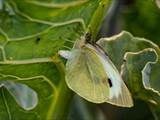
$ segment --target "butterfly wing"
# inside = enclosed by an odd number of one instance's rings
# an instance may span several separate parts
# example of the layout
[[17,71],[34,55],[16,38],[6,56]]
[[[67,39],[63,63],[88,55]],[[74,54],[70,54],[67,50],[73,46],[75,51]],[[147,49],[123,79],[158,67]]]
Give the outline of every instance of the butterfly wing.
[[131,95],[129,91],[121,77],[121,76],[116,68],[109,58],[103,51],[99,48],[98,47],[94,48],[91,46],[88,46],[93,48],[91,49],[96,49],[96,52],[100,59],[105,69],[106,73],[109,78],[112,85],[110,87],[109,98],[106,102],[119,106],[124,107],[132,107],[133,105],[133,103]]
[[125,82],[121,82],[121,91],[118,96],[114,96],[109,98],[106,102],[107,102],[114,105],[124,107],[132,107],[133,105],[133,103],[131,95],[128,89],[124,83]]
[[108,99],[109,91],[109,85],[107,79],[108,79],[105,73],[105,72],[104,68],[96,54],[92,51],[88,49],[84,48],[80,49],[73,49],[71,52],[72,56],[68,59],[66,66],[66,81],[70,89],[71,89],[74,91],[82,97],[89,101],[96,103],[100,103],[104,102]]
[[108,102],[115,105],[125,107],[132,107],[133,105],[133,103],[131,95],[129,91],[121,77],[121,76],[118,71],[114,65],[107,56],[105,59],[105,68],[106,72],[108,75],[108,76],[111,80],[113,84],[114,85],[110,88],[110,92],[109,99],[106,101]]

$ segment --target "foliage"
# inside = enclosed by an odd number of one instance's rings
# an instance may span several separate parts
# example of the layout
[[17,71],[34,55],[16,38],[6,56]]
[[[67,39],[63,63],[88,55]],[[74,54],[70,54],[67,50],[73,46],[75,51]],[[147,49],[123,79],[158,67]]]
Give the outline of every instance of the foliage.
[[[74,41],[78,39],[88,31],[92,33],[92,39],[95,39],[106,11],[110,4],[110,0],[85,0],[81,1],[65,0],[46,0],[47,1],[39,0],[0,0],[0,83],[0,120],[9,120],[14,119],[19,120],[23,119],[36,120],[45,119],[49,120],[54,119],[67,119],[71,101],[73,100],[73,94],[66,85],[64,77],[65,75],[65,60],[61,59],[56,53],[61,49],[68,49],[72,48]],[[118,69],[121,73],[126,83],[132,94],[133,98],[145,101],[151,109],[156,119],[160,119],[160,84],[159,80],[160,76],[159,72],[160,66],[160,50],[158,46],[150,41],[142,38],[133,37],[129,32],[124,31],[117,35],[109,38],[102,38],[97,42],[107,53]],[[126,17],[126,29],[136,35],[148,38],[159,44],[159,30],[154,28],[160,24],[157,21],[159,13],[156,7],[156,12],[152,13],[157,15],[155,19],[150,19],[142,26],[137,26],[136,22],[142,19],[144,14],[144,16],[149,14],[140,13],[140,17],[135,21],[129,19],[134,14],[129,14]],[[95,115],[95,111],[91,114],[86,111],[90,111],[81,101],[77,101],[78,105],[82,107],[83,105],[83,110],[79,110],[84,116],[87,115],[89,119],[96,119]],[[149,6],[148,2],[143,5]],[[146,29],[142,29],[145,25]],[[154,34],[150,32],[154,30]],[[146,17],[149,18],[153,15]]]

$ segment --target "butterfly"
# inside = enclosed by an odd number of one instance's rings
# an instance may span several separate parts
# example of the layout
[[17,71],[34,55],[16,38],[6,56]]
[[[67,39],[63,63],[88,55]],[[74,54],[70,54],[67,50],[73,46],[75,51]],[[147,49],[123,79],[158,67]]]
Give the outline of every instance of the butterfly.
[[133,105],[133,101],[130,93],[128,89],[123,81],[121,76],[117,69],[109,58],[99,45],[95,44],[92,44],[86,41],[84,37],[81,39],[76,41],[71,51],[65,50],[60,50],[59,52],[60,56],[61,56],[67,59],[66,68],[66,77],[65,75],[66,82],[69,88],[75,92],[80,96],[89,101],[95,103],[102,103],[106,102],[117,106],[126,107],[132,107]]

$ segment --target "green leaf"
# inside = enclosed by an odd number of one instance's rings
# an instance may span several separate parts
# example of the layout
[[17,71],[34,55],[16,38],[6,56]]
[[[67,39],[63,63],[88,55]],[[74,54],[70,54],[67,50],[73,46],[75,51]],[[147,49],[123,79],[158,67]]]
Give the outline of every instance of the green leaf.
[[152,48],[156,50],[156,52],[159,52],[159,47],[157,45],[150,41],[143,38],[140,38],[132,36],[129,32],[123,31],[117,35],[107,38],[102,38],[97,42],[107,53],[110,57],[112,61],[116,64],[118,69],[120,70],[120,68],[123,63],[124,54],[127,52],[137,52],[143,50],[147,48]]
[[[88,26],[96,31],[94,33],[95,37],[97,32],[101,21],[94,28],[94,21],[100,12],[104,13],[105,9],[100,8],[102,7],[107,8],[109,0],[91,0],[93,1],[85,0],[81,1],[65,0],[54,0],[56,1],[48,0],[44,1],[40,0],[0,0],[0,95],[0,119],[4,120],[7,119],[13,119],[20,120],[26,118],[30,120],[36,120],[67,119],[67,113],[69,108],[69,104],[72,98],[72,93],[67,87],[64,79],[65,71],[64,64],[57,55],[57,52],[61,49],[69,49],[73,46],[73,42],[85,33],[89,29]],[[100,14],[99,20],[103,18],[104,14]],[[30,94],[26,94],[29,90]]]
[[160,50],[158,46],[150,41],[143,38],[134,37],[129,33],[124,31],[119,34],[109,38],[103,38],[98,41],[98,43],[107,53],[111,59],[115,64],[119,70],[120,71],[121,71],[122,76],[131,92],[134,98],[143,99],[141,100],[155,104],[156,106],[160,106],[160,88],[159,90],[160,82],[160,77],[159,73],[160,69]]
[[[14,78],[13,76],[7,75],[9,76],[4,75],[4,77],[1,77],[1,80],[9,80],[14,82],[18,84],[22,83],[33,89],[38,95],[38,105],[32,107],[36,107],[35,108],[30,110],[30,109],[26,111],[26,109],[22,109],[24,108],[15,101],[17,100],[12,98],[18,97],[22,97],[23,96],[19,96],[19,91],[16,93],[18,94],[13,97],[7,87],[1,87],[0,91],[1,97],[0,102],[1,100],[1,108],[2,112],[0,114],[2,120],[8,119],[12,119],[16,118],[20,120],[20,119],[24,119],[26,117],[32,119],[46,119],[45,116],[47,116],[48,112],[47,110],[51,109],[51,107],[50,106],[53,101],[54,100],[57,93],[56,90],[47,79],[43,78],[43,76],[36,77],[30,78]],[[41,88],[45,89],[45,91],[41,89]],[[45,109],[46,109],[46,111],[42,110]],[[32,101],[28,101],[26,102],[30,102]],[[24,86],[23,89],[25,89]],[[25,102],[27,101],[22,101]],[[31,100],[33,100],[32,98]]]

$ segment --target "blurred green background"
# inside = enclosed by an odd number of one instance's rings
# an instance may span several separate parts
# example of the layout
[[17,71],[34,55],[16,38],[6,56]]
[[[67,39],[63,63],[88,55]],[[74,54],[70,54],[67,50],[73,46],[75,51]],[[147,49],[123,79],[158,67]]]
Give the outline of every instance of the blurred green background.
[[141,37],[144,38],[151,40],[160,46],[160,10],[156,4],[157,3],[153,0],[113,0],[112,6],[108,12],[103,25],[100,32],[99,36],[110,36],[120,32],[121,30],[125,30],[130,32],[135,36]]

